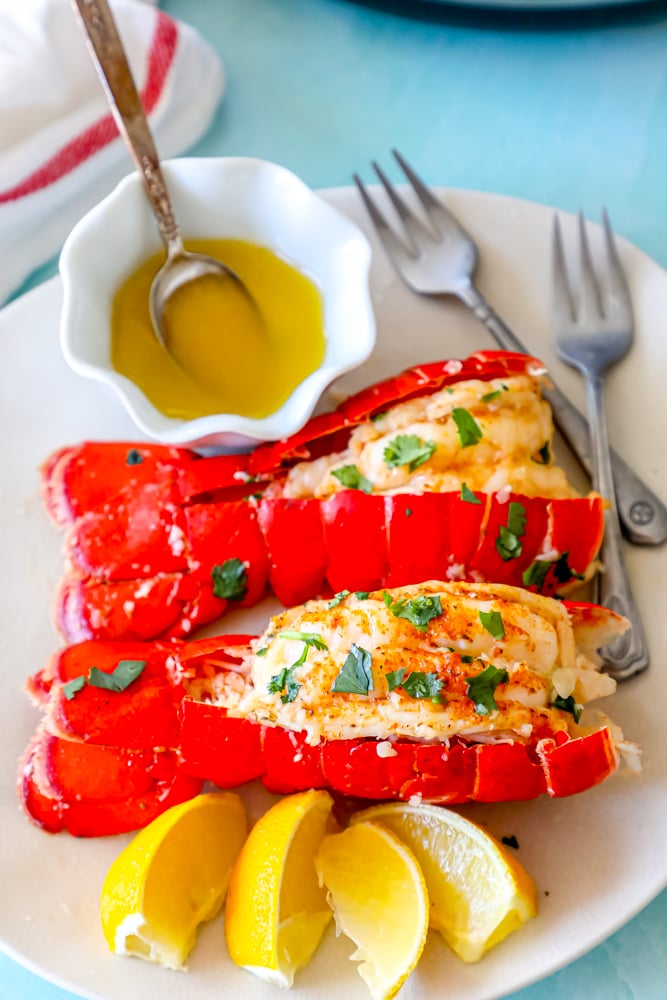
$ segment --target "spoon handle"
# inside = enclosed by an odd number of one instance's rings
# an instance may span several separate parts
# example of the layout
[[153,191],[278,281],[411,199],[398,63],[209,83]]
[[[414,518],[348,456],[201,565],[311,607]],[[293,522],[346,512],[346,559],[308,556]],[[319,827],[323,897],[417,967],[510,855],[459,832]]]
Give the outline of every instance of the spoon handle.
[[144,109],[135,85],[123,46],[107,0],[72,0],[87,38],[88,46],[104,85],[114,118],[143,180],[148,198],[170,258],[183,253],[183,243],[173,212],[170,199]]

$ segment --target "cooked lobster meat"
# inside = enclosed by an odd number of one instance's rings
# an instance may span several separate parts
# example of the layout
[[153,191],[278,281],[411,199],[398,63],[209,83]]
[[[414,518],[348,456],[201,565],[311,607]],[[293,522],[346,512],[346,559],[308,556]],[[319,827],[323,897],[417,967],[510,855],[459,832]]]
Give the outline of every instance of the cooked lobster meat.
[[196,794],[205,778],[226,789],[259,778],[269,790],[282,793],[325,786],[352,796],[375,799],[416,797],[435,803],[516,800],[575,794],[600,782],[616,770],[624,738],[610,723],[584,723],[579,714],[589,702],[612,693],[616,683],[602,672],[596,650],[624,631],[628,623],[616,613],[593,605],[562,602],[506,585],[435,582],[368,593],[341,593],[326,601],[312,601],[274,617],[261,637],[229,636],[187,642],[123,643],[84,642],[63,650],[29,682],[29,692],[46,714],[20,768],[21,800],[32,819],[49,831],[67,830],[82,836],[102,835],[140,827],[169,805]]
[[424,579],[498,580],[545,593],[561,592],[592,573],[603,530],[603,502],[599,496],[578,497],[551,456],[552,423],[549,409],[539,393],[545,369],[535,358],[502,352],[479,352],[462,361],[438,362],[412,369],[347,399],[335,412],[317,416],[289,440],[259,447],[252,454],[202,458],[184,450],[142,444],[90,443],[55,453],[43,467],[44,494],[48,510],[59,525],[67,525],[67,571],[56,602],[56,621],[67,640],[179,638],[222,615],[230,602],[245,606],[255,603],[269,587],[285,606],[345,588],[366,590],[416,583]]

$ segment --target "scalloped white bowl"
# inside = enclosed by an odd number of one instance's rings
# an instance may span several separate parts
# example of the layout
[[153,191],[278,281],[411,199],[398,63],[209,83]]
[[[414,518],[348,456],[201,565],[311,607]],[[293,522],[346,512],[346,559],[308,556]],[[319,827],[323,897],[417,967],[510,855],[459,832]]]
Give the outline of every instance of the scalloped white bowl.
[[78,373],[101,381],[116,393],[140,430],[150,437],[169,444],[197,447],[240,448],[290,435],[305,423],[329,382],[362,363],[371,354],[375,341],[375,325],[368,285],[371,247],[361,230],[285,168],[263,160],[244,158],[187,158],[164,162],[163,169],[184,238],[238,238],[269,248],[311,279],[319,289],[323,300],[326,347],[323,363],[295,389],[283,406],[265,419],[253,419],[228,412],[187,420],[169,418],[156,409],[135,383],[113,369],[110,354],[110,317],[113,295],[123,280],[146,259],[161,248],[157,228],[137,173],[126,177],[111,194],[85,216],[70,233],[60,257],[60,271],[64,287],[64,301],[61,321],[61,344],[66,361]]

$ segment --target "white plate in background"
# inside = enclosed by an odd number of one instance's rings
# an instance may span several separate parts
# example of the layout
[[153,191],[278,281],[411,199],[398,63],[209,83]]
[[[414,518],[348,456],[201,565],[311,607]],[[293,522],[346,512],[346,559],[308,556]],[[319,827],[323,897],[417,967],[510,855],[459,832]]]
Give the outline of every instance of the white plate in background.
[[[99,1000],[219,1000],[276,1000],[275,990],[233,966],[227,956],[220,917],[202,931],[185,976],[109,954],[99,927],[98,894],[108,866],[129,837],[77,840],[65,834],[50,836],[34,828],[16,806],[16,763],[39,718],[20,691],[25,678],[41,666],[59,642],[50,622],[50,601],[61,572],[61,539],[45,517],[39,498],[38,466],[53,448],[87,438],[132,439],[135,430],[119,403],[96,384],[73,374],[60,356],[57,331],[62,288],[56,278],[0,312],[0,502],[2,642],[0,678],[0,947],[33,971],[74,992]],[[487,1000],[512,992],[558,969],[601,942],[667,886],[667,854],[661,845],[667,822],[667,752],[664,734],[667,700],[661,662],[667,642],[667,550],[628,548],[628,564],[655,663],[651,671],[621,687],[606,709],[644,749],[641,776],[620,775],[600,787],[573,799],[466,808],[466,814],[484,822],[497,836],[515,835],[520,843],[519,858],[538,881],[541,914],[477,964],[466,967],[432,934],[421,962],[400,995],[405,999],[440,996],[445,982],[448,1000]],[[535,353],[552,366],[560,384],[577,400],[584,400],[579,376],[558,364],[548,334],[550,208],[490,194],[451,191],[446,200],[479,241],[481,249],[480,284],[483,291]],[[663,442],[667,411],[664,376],[667,366],[664,317],[667,313],[667,273],[638,250],[624,243],[622,251],[635,301],[638,338],[631,354],[609,377],[609,418],[612,441],[660,495],[667,498],[667,473]],[[421,299],[405,290],[375,243],[371,282],[378,323],[378,351],[361,369],[345,376],[335,388],[350,392],[411,364],[493,347],[484,329],[456,303]],[[367,1000],[368,994],[352,963],[343,961],[352,949],[330,931],[311,965],[297,976],[296,995],[312,1000]],[[326,193],[331,202],[369,230],[355,190],[341,189]],[[271,604],[228,617],[222,631],[260,629]]]

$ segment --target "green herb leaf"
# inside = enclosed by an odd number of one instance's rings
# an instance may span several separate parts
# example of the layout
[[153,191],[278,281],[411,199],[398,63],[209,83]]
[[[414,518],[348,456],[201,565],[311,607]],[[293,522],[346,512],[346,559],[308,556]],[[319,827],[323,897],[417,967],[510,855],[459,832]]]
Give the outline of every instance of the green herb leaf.
[[305,662],[309,648],[313,647],[319,650],[328,650],[328,647],[319,634],[315,633],[292,630],[286,630],[278,633],[278,637],[292,640],[301,641],[305,644],[300,656],[293,665],[293,667],[302,665]]
[[461,500],[468,503],[479,505],[483,502],[478,498],[473,491],[472,492],[464,481],[461,487]]
[[554,559],[542,560],[536,560],[522,573],[522,581],[525,587],[533,585],[541,590],[549,570],[553,567],[554,575],[558,583],[566,583],[573,579],[584,580],[584,574],[574,572],[569,565],[569,551]]
[[373,686],[372,661],[371,652],[353,643],[340,671],[331,688],[331,692],[342,693],[349,693],[367,695]]
[[327,650],[328,646],[319,634],[294,630],[286,630],[278,633],[278,637],[304,642],[303,649],[299,657],[289,668],[285,667],[277,674],[271,677],[268,686],[268,692],[280,694],[282,703],[289,703],[295,700],[301,685],[293,676],[293,670],[305,663],[310,646],[320,650]]
[[292,672],[294,668],[299,663],[295,663],[291,668],[284,668],[277,674],[271,677],[268,687],[269,693],[277,693],[281,695],[281,702],[286,703],[293,702],[297,697],[300,685],[294,678]]
[[467,409],[458,407],[452,410],[452,417],[457,427],[460,441],[462,447],[468,447],[476,444],[481,440],[483,433],[479,425],[475,420]]
[[441,702],[440,693],[442,689],[442,682],[435,672],[429,673],[413,671],[406,675],[406,668],[400,668],[396,671],[387,673],[386,678],[389,693],[400,686],[410,697],[419,699],[430,698],[436,701]]
[[336,479],[346,488],[360,490],[368,494],[372,493],[373,487],[372,483],[365,477],[361,473],[356,465],[352,464],[331,471],[331,475]]
[[501,525],[496,540],[496,549],[503,560],[508,561],[522,555],[522,543],[520,539],[525,534],[526,520],[526,511],[524,506],[517,502],[511,502],[509,506],[507,527]]
[[359,599],[360,600],[366,600],[369,596],[370,592],[366,591],[356,591],[354,594],[355,598]]
[[407,507],[405,509],[405,516],[408,517],[412,516],[413,511],[412,510],[411,508]]
[[402,689],[412,698],[419,699],[430,698],[434,700],[440,701],[440,694],[442,687],[442,682],[436,672],[428,673],[413,671],[404,678],[401,684]]
[[269,647],[267,645],[263,647],[256,651],[255,656],[261,657],[266,655],[268,652]]
[[83,675],[76,677],[66,683],[61,687],[65,698],[69,701],[73,700],[77,693],[86,685],[86,678]]
[[389,672],[385,675],[389,693],[401,685],[406,673],[406,668],[399,668],[397,671]]
[[141,675],[147,664],[147,660],[120,660],[112,673],[107,673],[100,670],[95,666],[91,667],[88,676],[88,683],[92,686],[116,692],[122,692],[128,687]]
[[375,422],[381,419],[386,415],[387,411],[381,411],[372,415],[370,418],[372,422]]
[[510,502],[509,506],[508,521],[508,530],[518,536],[524,535],[525,531],[527,517],[525,508],[520,502]]
[[524,587],[536,586],[538,590],[542,589],[549,570],[554,564],[553,560],[546,560],[535,560],[527,569],[523,571],[522,580]]
[[496,668],[493,664],[489,664],[480,674],[466,679],[468,697],[474,702],[476,711],[483,716],[498,709],[494,695],[499,684],[505,683],[510,679],[506,670]]
[[327,609],[332,609],[341,604],[343,600],[350,595],[350,590],[342,590],[334,595],[334,596],[327,604]]
[[502,639],[505,635],[505,629],[501,614],[496,611],[487,612],[483,611],[479,611],[479,618],[481,623],[487,632],[497,639]]
[[328,646],[323,640],[320,634],[313,632],[309,632],[293,630],[285,630],[278,633],[278,637],[293,640],[302,641],[308,646],[312,646],[320,650],[327,650]]
[[425,441],[416,434],[410,435],[399,435],[391,441],[384,449],[384,459],[389,469],[407,465],[411,473],[431,458],[437,447],[435,441]]
[[467,664],[474,662],[474,657],[470,655],[465,654],[460,657],[462,663]]
[[246,567],[240,559],[233,557],[218,565],[214,565],[211,571],[211,576],[213,580],[213,592],[216,597],[231,601],[241,601],[245,596],[248,589],[248,577]]
[[571,695],[566,698],[557,695],[552,702],[553,707],[567,712],[573,715],[575,722],[579,722],[583,710],[582,706],[576,703],[573,696]]
[[501,391],[498,389],[487,393],[481,397],[481,401],[485,403],[492,401],[500,396]]
[[131,466],[138,465],[143,463],[144,459],[140,451],[133,448],[128,450],[126,458],[126,465]]
[[386,606],[393,616],[408,621],[420,631],[425,633],[428,629],[428,625],[431,620],[442,615],[443,611],[440,598],[436,596],[419,595],[411,600],[401,599],[394,601],[390,594],[385,591],[383,598]]

